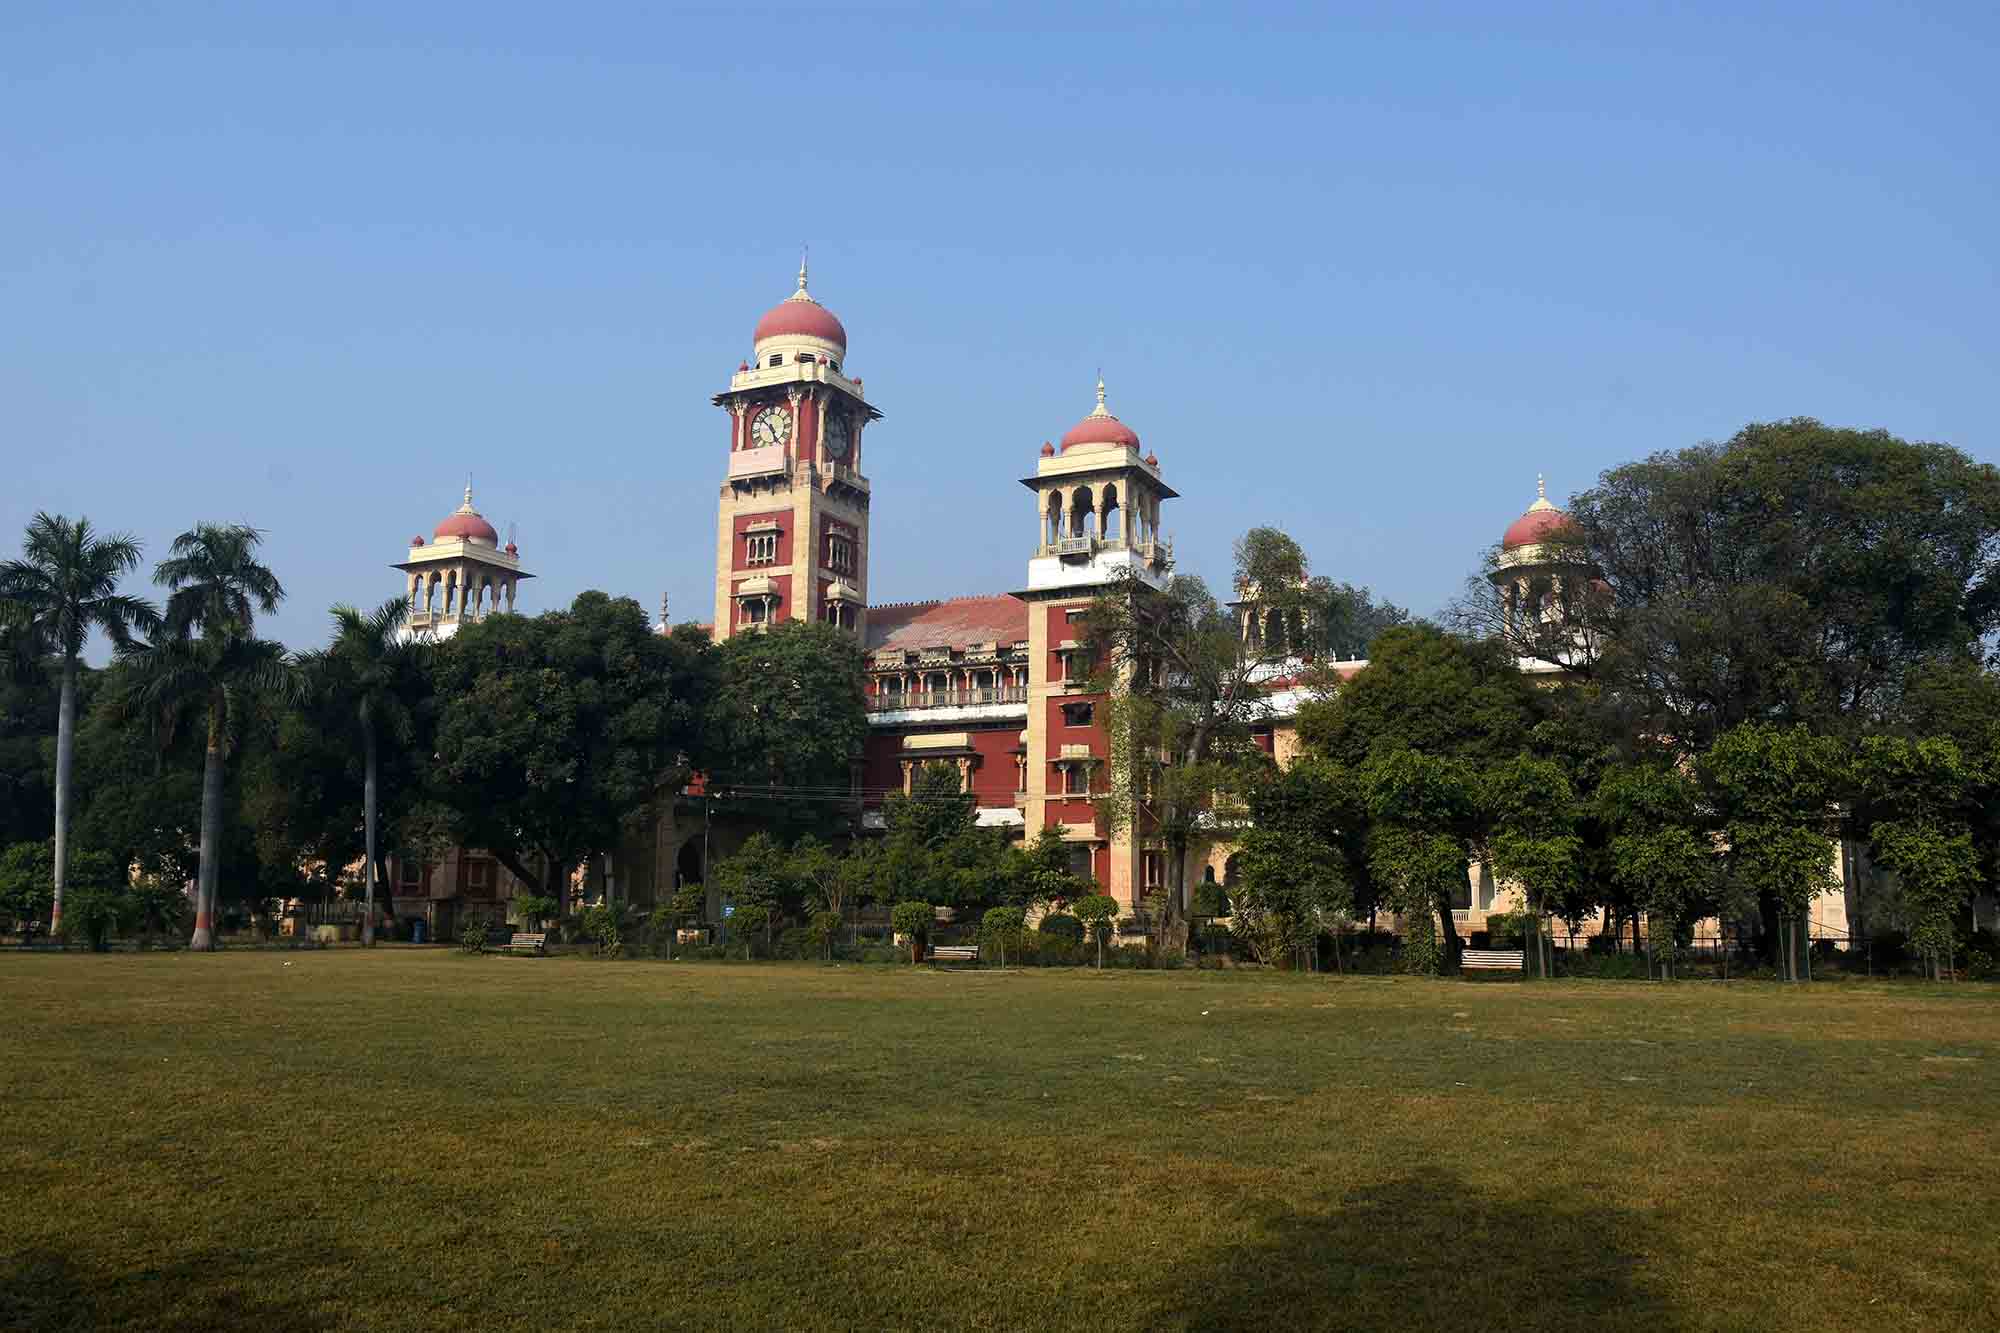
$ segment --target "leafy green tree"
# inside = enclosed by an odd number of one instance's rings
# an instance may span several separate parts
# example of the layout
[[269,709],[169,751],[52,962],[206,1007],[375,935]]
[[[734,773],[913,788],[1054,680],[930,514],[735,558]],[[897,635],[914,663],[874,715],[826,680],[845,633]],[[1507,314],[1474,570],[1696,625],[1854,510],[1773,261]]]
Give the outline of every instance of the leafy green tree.
[[1857,816],[1865,831],[1875,863],[1895,874],[1911,944],[1920,951],[1934,980],[1951,969],[1960,919],[1982,878],[1982,858],[1975,844],[1972,820],[1982,813],[1991,774],[1979,772],[1949,737],[1871,736],[1861,742],[1855,764],[1860,794]]
[[133,632],[149,633],[158,625],[158,613],[149,602],[118,592],[119,581],[140,564],[142,548],[134,538],[121,534],[99,536],[87,518],[70,519],[38,511],[25,530],[22,558],[0,563],[0,620],[10,624],[29,652],[53,653],[59,661],[59,694],[54,792],[54,838],[51,931],[60,930],[64,901],[73,788],[79,676],[83,648],[92,631],[103,631],[117,647],[129,645]]
[[149,642],[127,646],[120,654],[131,669],[116,707],[121,717],[147,719],[161,738],[169,741],[184,716],[198,713],[205,720],[200,845],[195,924],[189,947],[197,950],[214,949],[220,863],[223,856],[224,768],[259,696],[291,697],[296,691],[290,663],[281,645],[254,637],[254,615],[274,613],[284,593],[277,577],[256,558],[262,534],[250,527],[201,523],[177,537],[155,572],[155,582],[170,590],[159,634]]
[[1521,886],[1526,902],[1525,969],[1530,976],[1549,977],[1553,961],[1547,925],[1551,902],[1560,902],[1574,893],[1579,881],[1582,843],[1576,832],[1577,801],[1563,768],[1551,760],[1522,755],[1487,770],[1484,801],[1491,824],[1485,844],[1494,873]]
[[1104,944],[1119,913],[1119,905],[1116,899],[1104,894],[1091,894],[1083,897],[1074,904],[1073,913],[1096,943],[1098,969],[1102,969]]
[[1058,822],[1043,826],[1025,848],[1012,849],[1009,878],[1012,905],[1027,908],[1040,907],[1052,912],[1060,912],[1068,904],[1093,891],[1095,882],[1074,872],[1071,859],[1071,846],[1064,837],[1064,827]]
[[553,897],[562,897],[572,868],[618,845],[620,832],[649,813],[657,791],[679,789],[698,764],[712,674],[708,648],[687,634],[658,635],[637,602],[592,591],[580,594],[569,608],[532,617],[496,614],[461,629],[434,652],[431,667],[440,708],[432,773],[437,799],[448,809],[455,842],[485,849],[522,881]]
[[20,935],[24,943],[31,941],[36,930],[48,913],[53,886],[53,855],[50,843],[23,841],[0,850],[0,916],[9,932]]
[[769,908],[759,903],[740,904],[734,909],[733,924],[743,947],[743,956],[746,962],[750,959],[753,939],[762,934],[768,943],[771,921],[771,913]]
[[[1697,753],[1732,727],[1751,722],[1801,723],[1838,736],[1896,713],[1913,669],[1959,658],[2000,625],[2000,587],[1993,560],[2000,537],[2000,471],[1944,444],[1906,442],[1883,431],[1842,429],[1801,418],[1747,426],[1728,441],[1660,454],[1610,470],[1568,505],[1572,523],[1558,544],[1562,561],[1586,571],[1558,648],[1586,633],[1602,653],[1570,667],[1600,679],[1640,713],[1640,730]],[[1544,655],[1550,645],[1517,635],[1507,645],[1515,655]],[[1485,622],[1499,634],[1497,607],[1489,600]]]
[[1238,855],[1241,872],[1233,906],[1239,935],[1249,942],[1261,961],[1270,962],[1279,951],[1289,951],[1310,971],[1316,964],[1319,937],[1328,925],[1349,914],[1353,900],[1339,852],[1313,830],[1259,824],[1245,832]]
[[723,859],[716,866],[713,878],[725,901],[735,904],[739,918],[742,907],[753,905],[765,909],[768,914],[796,901],[801,895],[791,858],[769,833],[759,832],[750,836],[734,854]]
[[378,798],[381,743],[408,743],[415,731],[409,700],[425,688],[429,641],[407,634],[409,602],[399,597],[366,614],[344,603],[333,608],[334,633],[330,645],[303,658],[308,686],[331,704],[336,713],[347,713],[363,747],[364,901],[363,945],[373,947],[376,921],[376,888],[379,866]]
[[707,772],[718,799],[738,801],[766,826],[828,829],[852,824],[857,796],[854,768],[869,729],[864,696],[865,658],[853,633],[822,623],[785,621],[761,632],[732,635],[720,648],[716,691],[707,722],[713,742]]
[[1804,726],[1760,722],[1738,726],[1722,734],[1702,757],[1698,770],[1721,817],[1727,841],[1726,865],[1743,889],[1774,905],[1778,922],[1777,961],[1781,979],[1797,981],[1809,964],[1803,946],[1811,901],[1838,885],[1833,866],[1835,840],[1840,832],[1835,804],[1847,787],[1848,769],[1843,745],[1833,738],[1814,734]]
[[1253,528],[1234,545],[1234,581],[1242,606],[1225,605],[1200,578],[1180,573],[1162,588],[1136,568],[1115,578],[1091,606],[1087,639],[1096,664],[1089,687],[1108,702],[1111,779],[1096,805],[1108,829],[1126,828],[1165,847],[1169,872],[1154,935],[1156,945],[1183,934],[1189,856],[1213,836],[1217,805],[1233,803],[1268,762],[1254,741],[1253,730],[1274,717],[1270,698],[1275,684],[1306,672],[1308,663],[1327,654],[1330,634],[1355,637],[1403,614],[1374,604],[1351,588],[1311,577],[1304,549],[1276,528]]
[[[1406,918],[1406,962],[1418,970],[1455,969],[1463,946],[1451,912],[1455,902],[1472,902],[1471,866],[1488,844],[1494,818],[1486,798],[1488,769],[1512,762],[1530,745],[1539,709],[1534,686],[1497,644],[1470,641],[1429,626],[1407,626],[1379,634],[1368,666],[1301,705],[1297,727],[1307,750],[1350,772],[1359,813],[1368,821],[1365,848],[1366,869],[1379,894]],[[1443,927],[1441,955],[1436,929]]]
[[911,950],[911,959],[913,966],[921,962],[925,942],[935,922],[935,908],[927,902],[913,900],[897,903],[891,910],[891,924],[895,933],[906,937]]
[[1006,967],[1006,946],[1019,939],[1024,927],[1025,916],[1021,908],[1009,906],[996,906],[987,910],[982,919],[981,933],[983,938],[994,943],[999,951],[1001,968]]
[[1710,818],[1704,809],[1698,785],[1685,765],[1668,763],[1622,765],[1609,771],[1599,789],[1597,804],[1603,819],[1614,832],[1609,844],[1610,873],[1616,882],[1646,913],[1650,951],[1665,977],[1673,977],[1675,948],[1683,928],[1704,914],[1721,910],[1718,852]]

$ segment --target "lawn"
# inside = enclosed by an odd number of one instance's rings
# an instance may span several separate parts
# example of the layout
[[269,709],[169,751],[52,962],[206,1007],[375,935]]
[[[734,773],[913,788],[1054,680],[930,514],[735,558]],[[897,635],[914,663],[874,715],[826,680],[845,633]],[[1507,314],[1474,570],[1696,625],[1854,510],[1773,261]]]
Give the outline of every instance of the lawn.
[[2000,991],[1984,986],[1444,982],[1199,973],[937,972],[895,968],[500,959],[386,947],[372,952],[0,956],[0,1002],[11,1050],[0,1071],[0,1327],[193,1329],[910,1328],[1678,1328],[2000,1328]]

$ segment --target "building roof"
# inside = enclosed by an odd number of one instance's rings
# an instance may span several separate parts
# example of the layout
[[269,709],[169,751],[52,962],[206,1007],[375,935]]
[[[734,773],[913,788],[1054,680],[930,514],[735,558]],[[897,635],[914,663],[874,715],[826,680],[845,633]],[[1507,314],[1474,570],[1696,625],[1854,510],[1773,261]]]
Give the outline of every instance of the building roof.
[[943,645],[961,646],[973,643],[1019,643],[1028,640],[1028,604],[1007,593],[936,601],[874,606],[868,612],[867,651],[910,650]]

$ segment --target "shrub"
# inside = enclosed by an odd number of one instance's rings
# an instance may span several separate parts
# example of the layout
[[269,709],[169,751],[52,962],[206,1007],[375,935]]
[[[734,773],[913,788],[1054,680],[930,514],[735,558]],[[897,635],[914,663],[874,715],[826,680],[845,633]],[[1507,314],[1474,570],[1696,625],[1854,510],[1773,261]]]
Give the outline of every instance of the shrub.
[[620,916],[616,908],[602,905],[589,908],[582,914],[583,933],[591,940],[599,954],[606,957],[616,957],[622,954],[623,942]]
[[913,964],[921,960],[923,944],[935,922],[935,911],[930,903],[918,901],[909,901],[896,904],[891,913],[891,923],[895,932],[908,938]]
[[467,911],[459,917],[457,940],[461,952],[476,954],[484,952],[491,921],[486,913],[479,911]]
[[800,960],[819,957],[820,944],[811,931],[805,927],[794,926],[781,931],[775,949],[776,957],[789,960]]
[[541,928],[541,923],[558,911],[558,905],[552,897],[525,893],[514,900],[515,913],[524,931],[533,933]]
[[1001,967],[1006,966],[1006,951],[1008,946],[1020,937],[1024,923],[1024,914],[1021,908],[1002,906],[989,909],[982,918],[981,933],[982,939],[992,942],[999,948]]
[[1869,944],[1873,968],[1880,970],[1897,970],[1907,965],[1909,961],[1908,939],[1904,932],[1896,930],[1876,931],[1872,936]]
[[1988,980],[2000,977],[2000,932],[1990,928],[1973,930],[1961,944],[1960,953],[1962,961],[1960,965],[1963,975],[1969,979]]
[[1225,889],[1219,884],[1204,881],[1195,889],[1190,915],[1197,918],[1209,918],[1226,917],[1231,914],[1231,908]]
[[62,930],[67,938],[84,940],[93,952],[108,952],[111,936],[130,919],[133,905],[128,895],[120,891],[92,886],[66,890]]
[[677,926],[676,914],[671,906],[662,905],[654,908],[646,918],[644,930],[647,951],[655,957],[671,958],[673,941]]
[[1080,899],[1074,906],[1075,914],[1097,946],[1099,968],[1103,965],[1103,946],[1111,934],[1112,924],[1119,912],[1119,906],[1116,900],[1108,895],[1094,894]]
[[750,958],[752,945],[756,937],[767,932],[770,925],[770,915],[767,908],[758,904],[746,904],[737,906],[729,922],[730,930],[742,940],[743,957],[746,961]]
[[1051,914],[1043,917],[1037,927],[1037,933],[1062,939],[1073,945],[1081,942],[1084,938],[1084,925],[1076,916],[1062,914]]
[[1570,954],[1567,976],[1611,980],[1647,980],[1650,974],[1649,961],[1645,956],[1590,950],[1579,956]]
[[1526,934],[1526,927],[1522,915],[1513,913],[1496,913],[1486,917],[1486,934],[1490,943],[1482,947],[1508,949],[1521,947]]
[[831,958],[833,942],[838,936],[843,924],[841,912],[830,910],[822,910],[812,915],[808,929],[812,948],[815,955],[823,959]]

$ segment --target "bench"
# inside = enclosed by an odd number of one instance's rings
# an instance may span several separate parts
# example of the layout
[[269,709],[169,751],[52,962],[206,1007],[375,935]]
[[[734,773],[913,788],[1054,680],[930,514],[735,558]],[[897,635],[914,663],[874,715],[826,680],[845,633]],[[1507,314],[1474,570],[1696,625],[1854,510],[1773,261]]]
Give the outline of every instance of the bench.
[[510,953],[524,952],[539,955],[545,954],[546,933],[538,932],[518,932],[513,934],[507,943],[497,947],[499,952]]
[[962,963],[975,963],[978,957],[978,947],[974,945],[932,945],[926,961],[933,963],[955,962]]
[[1483,970],[1508,970],[1518,972],[1522,970],[1525,955],[1523,950],[1468,949],[1462,951],[1461,966],[1464,971]]

